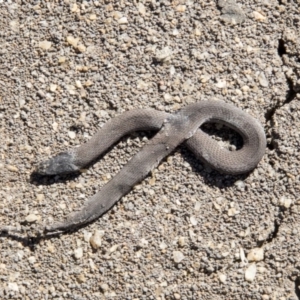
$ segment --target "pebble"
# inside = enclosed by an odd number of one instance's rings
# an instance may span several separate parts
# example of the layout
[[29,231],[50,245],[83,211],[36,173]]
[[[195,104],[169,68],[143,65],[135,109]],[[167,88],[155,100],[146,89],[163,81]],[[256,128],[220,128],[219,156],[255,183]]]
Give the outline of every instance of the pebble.
[[258,21],[263,22],[267,19],[266,16],[265,16],[260,13],[256,11],[253,12],[254,19],[256,19]]
[[185,258],[182,252],[178,251],[173,251],[173,258],[175,263],[179,263]]
[[262,87],[268,87],[269,85],[267,78],[265,76],[264,72],[259,72],[258,78],[259,82]]
[[195,217],[193,216],[191,216],[190,219],[191,224],[194,226],[198,224],[198,223]]
[[41,203],[42,202],[43,202],[45,198],[44,194],[37,194],[36,197],[37,201]]
[[291,205],[293,201],[289,198],[287,198],[284,196],[282,196],[279,200],[279,205],[286,208],[290,208]]
[[164,48],[160,50],[156,50],[156,60],[159,62],[166,62],[170,61],[172,54],[172,50],[167,46],[165,47]]
[[7,170],[14,172],[19,172],[19,169],[17,167],[10,165],[8,165],[6,166]]
[[84,274],[79,274],[76,278],[78,283],[82,283],[86,282],[86,278],[85,278]]
[[50,84],[49,89],[51,92],[55,92],[58,86],[55,84]]
[[102,292],[106,292],[110,289],[109,288],[108,284],[104,283],[101,283],[100,286],[100,290],[101,288]]
[[178,242],[178,243],[180,247],[184,247],[186,245],[186,241],[185,237],[179,237]]
[[234,184],[238,190],[243,191],[244,191],[245,187],[245,183],[243,181],[239,180],[234,183]]
[[83,257],[83,249],[80,247],[74,250],[74,257],[77,259],[79,259]]
[[251,282],[253,281],[256,275],[256,265],[253,263],[252,265],[251,263],[245,271],[245,277],[246,281]]
[[36,257],[32,256],[31,255],[28,259],[28,260],[30,264],[34,264],[36,261]]
[[52,44],[50,41],[43,41],[39,42],[39,47],[44,50],[49,50],[51,48]]
[[128,24],[128,22],[127,17],[121,17],[118,21],[119,24]]
[[139,2],[138,5],[138,9],[139,13],[143,16],[145,16],[146,12],[146,11],[145,7],[143,3]]
[[75,139],[76,137],[76,133],[73,131],[69,131],[68,134],[71,139]]
[[220,80],[216,83],[216,87],[221,88],[225,88],[227,84],[225,80]]
[[186,10],[186,6],[184,5],[179,5],[176,7],[176,11],[181,12],[185,12]]
[[40,219],[40,217],[38,215],[34,214],[30,214],[25,218],[26,222],[31,223],[33,223]]
[[18,283],[12,282],[8,282],[7,289],[8,287],[8,290],[16,292],[19,292],[19,288],[17,284]]
[[227,277],[225,274],[221,273],[220,272],[219,277],[220,283],[221,281],[224,285],[226,283]]
[[69,44],[75,48],[77,48],[78,42],[79,42],[79,38],[75,38],[72,36],[67,36],[66,40]]
[[250,261],[262,261],[264,258],[264,252],[263,248],[254,248],[252,249],[251,249],[247,256],[247,259]]
[[104,235],[104,231],[99,230],[95,230],[94,234],[91,236],[90,240],[89,240],[92,247],[92,248],[96,250],[96,249],[100,248],[100,247],[102,243],[102,238]]

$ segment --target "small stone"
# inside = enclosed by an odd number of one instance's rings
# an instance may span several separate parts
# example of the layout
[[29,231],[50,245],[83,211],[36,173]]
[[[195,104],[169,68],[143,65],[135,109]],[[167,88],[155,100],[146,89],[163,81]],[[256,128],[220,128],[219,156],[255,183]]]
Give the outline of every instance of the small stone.
[[225,274],[220,273],[219,276],[220,283],[221,281],[224,285],[226,283],[227,277]]
[[86,47],[82,44],[80,44],[77,46],[77,50],[82,53],[86,51]]
[[76,278],[78,283],[82,283],[86,282],[86,278],[85,278],[84,274],[79,274]]
[[101,288],[102,292],[107,292],[109,290],[109,286],[105,283],[101,283],[100,286],[100,290]]
[[8,282],[8,286],[7,284],[8,290],[16,292],[19,292],[19,288],[17,284],[18,283],[12,282]]
[[78,42],[79,42],[79,38],[75,38],[72,36],[67,36],[67,37],[66,39],[69,44],[75,48],[77,48]]
[[94,234],[91,236],[90,241],[89,239],[91,245],[95,250],[99,248],[100,248],[100,247],[102,243],[102,238],[104,235],[104,231],[99,230],[95,230]]
[[174,293],[174,297],[176,300],[180,300],[181,298],[180,294],[176,293]]
[[45,195],[43,194],[37,194],[36,196],[36,200],[39,202],[43,202],[45,198]]
[[35,214],[30,214],[25,218],[26,222],[31,223],[32,223],[36,222],[39,218],[40,217]]
[[77,88],[82,88],[83,87],[81,81],[80,80],[76,80],[75,83]]
[[185,258],[182,252],[178,251],[173,251],[173,258],[175,262],[175,263],[179,263],[180,262]]
[[72,4],[70,8],[71,12],[78,13],[76,12],[80,12],[80,10],[79,6],[75,3],[73,4]]
[[163,242],[162,241],[159,245],[159,248],[163,250],[167,248],[167,244]]
[[260,85],[264,87],[268,87],[269,85],[267,78],[265,76],[264,72],[260,72],[258,76],[258,78]]
[[266,20],[266,16],[262,15],[262,14],[256,11],[254,11],[253,14],[254,18],[258,21],[262,22]]
[[93,85],[94,84],[91,80],[87,80],[84,84],[84,86],[87,86],[88,87]]
[[139,13],[143,16],[146,14],[146,10],[144,4],[140,2],[138,4],[138,9]]
[[53,253],[55,253],[55,246],[50,242],[48,242],[47,248],[48,252]]
[[225,88],[227,84],[225,80],[220,80],[216,83],[216,87],[221,88]]
[[138,247],[145,248],[147,247],[149,243],[146,239],[142,238],[139,243],[138,245],[140,246]]
[[128,24],[128,22],[127,17],[121,17],[118,21],[119,24]]
[[293,201],[289,198],[284,197],[286,196],[282,196],[279,200],[279,205],[283,207],[288,208],[291,206],[292,202]]
[[172,95],[168,94],[170,93],[165,93],[167,94],[163,94],[165,95],[163,96],[165,101],[168,103],[171,103],[173,98]]
[[190,219],[191,224],[194,226],[196,226],[198,223],[195,217],[193,216],[191,216]]
[[90,20],[96,20],[97,18],[96,14],[91,14],[89,17]]
[[6,166],[7,170],[14,172],[19,172],[19,169],[17,167],[10,165],[8,165]]
[[79,259],[83,257],[83,250],[81,247],[74,250],[74,257],[77,259]]
[[194,207],[195,211],[199,211],[201,208],[201,203],[198,201],[196,202]]
[[254,248],[252,249],[251,249],[247,256],[247,259],[250,261],[262,261],[264,258],[264,252],[263,248]]
[[245,274],[245,279],[250,282],[252,282],[254,279],[256,275],[256,265],[253,263],[254,264],[250,264],[248,268],[246,269]]
[[119,245],[117,244],[113,246],[109,249],[109,253],[113,253],[114,252],[118,249]]
[[243,181],[239,180],[234,183],[234,184],[238,190],[243,191],[244,191],[245,187],[245,183]]
[[186,8],[186,6],[184,5],[179,5],[176,7],[176,11],[181,12],[185,12]]
[[163,48],[164,49],[158,50],[156,52],[156,60],[159,62],[166,62],[170,61],[172,54],[172,50],[167,46]]
[[53,130],[57,132],[58,130],[58,123],[56,122],[55,121],[52,125]]
[[184,247],[186,245],[186,241],[185,237],[179,237],[178,242],[178,243],[180,247]]
[[51,42],[47,41],[42,41],[40,42],[39,43],[39,47],[44,50],[49,50],[51,48],[52,44]]
[[64,56],[60,57],[59,56],[58,61],[61,65],[62,64],[66,62],[66,57],[62,57]]
[[57,88],[57,85],[55,84],[50,84],[49,88],[51,92],[55,92]]
[[233,216],[239,214],[239,212],[235,207],[231,207],[233,208],[228,209],[228,216]]
[[76,133],[72,131],[69,131],[68,134],[71,139],[75,139],[76,137]]
[[34,256],[30,256],[28,259],[28,260],[30,264],[34,264],[36,262],[36,258]]

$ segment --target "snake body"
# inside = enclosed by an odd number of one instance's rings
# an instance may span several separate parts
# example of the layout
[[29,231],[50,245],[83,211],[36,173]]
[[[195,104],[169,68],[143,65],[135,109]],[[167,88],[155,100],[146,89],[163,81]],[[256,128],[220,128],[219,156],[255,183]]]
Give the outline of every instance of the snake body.
[[[239,174],[248,172],[256,167],[264,154],[266,145],[265,133],[260,123],[255,119],[240,109],[221,101],[202,101],[185,106],[175,114],[170,114],[152,109],[139,109],[126,112],[108,122],[86,143],[77,148],[61,153],[38,165],[36,172],[45,175],[51,175],[68,173],[80,170],[96,159],[123,136],[135,131],[146,130],[158,131],[156,135],[146,143],[144,147],[123,167],[120,172],[101,188],[101,190],[88,200],[80,210],[72,213],[64,220],[44,227],[46,232],[61,232],[93,221],[109,210],[119,199],[130,191],[134,185],[142,180],[159,164],[162,159],[168,155],[179,145],[184,142],[187,147],[201,160],[220,172],[230,174]],[[222,123],[238,132],[243,137],[243,147],[237,151],[231,151],[221,148],[218,143],[198,128],[205,122],[213,122]]]

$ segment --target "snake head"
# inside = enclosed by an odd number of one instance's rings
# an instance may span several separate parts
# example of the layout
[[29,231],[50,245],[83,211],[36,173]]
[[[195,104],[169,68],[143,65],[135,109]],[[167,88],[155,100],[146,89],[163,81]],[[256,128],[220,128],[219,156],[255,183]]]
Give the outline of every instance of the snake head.
[[37,167],[36,168],[35,172],[41,175],[50,175],[65,174],[74,172],[79,170],[79,169],[74,163],[74,156],[68,152],[63,152],[45,161],[39,163]]

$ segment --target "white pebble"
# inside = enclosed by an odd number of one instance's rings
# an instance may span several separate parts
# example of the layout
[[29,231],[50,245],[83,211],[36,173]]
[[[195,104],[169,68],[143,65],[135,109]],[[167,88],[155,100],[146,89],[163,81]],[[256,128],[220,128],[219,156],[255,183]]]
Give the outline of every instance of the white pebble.
[[95,230],[94,234],[91,236],[90,241],[89,239],[91,246],[94,248],[92,249],[96,249],[100,248],[100,247],[102,243],[102,238],[104,234],[104,231],[96,230]]
[[285,207],[285,208],[289,208],[291,206],[292,202],[293,201],[289,198],[284,197],[286,196],[282,196],[279,200],[279,205]]
[[191,216],[190,219],[191,224],[194,226],[198,224],[198,223],[195,217],[193,216]]
[[250,264],[248,268],[246,269],[245,274],[245,279],[250,282],[252,282],[254,279],[256,275],[256,265],[253,263],[254,264]]
[[39,218],[40,217],[35,214],[30,214],[25,218],[26,222],[31,223],[36,222]]
[[168,62],[171,58],[172,54],[172,50],[167,46],[163,48],[164,49],[158,50],[156,52],[156,60],[160,62]]
[[127,17],[121,17],[118,21],[119,24],[128,24],[128,22]]
[[263,248],[254,248],[252,249],[251,249],[247,256],[247,259],[250,261],[262,261],[264,258],[264,252]]
[[17,167],[11,165],[7,165],[6,168],[10,171],[14,172],[18,172],[19,171]]
[[76,137],[76,133],[72,131],[69,131],[68,134],[71,139],[75,139]]
[[144,4],[140,2],[138,4],[138,9],[139,13],[143,16],[146,14],[146,10]]
[[253,11],[253,15],[256,20],[259,21],[265,21],[266,20],[266,16],[265,16],[260,13],[256,11]]
[[17,283],[13,282],[8,282],[8,286],[7,284],[8,290],[12,291],[17,292],[19,291],[19,287],[18,287]]
[[221,282],[225,284],[227,279],[227,276],[224,274],[220,273],[219,276],[220,283]]
[[49,50],[51,48],[52,44],[51,42],[47,41],[42,41],[40,42],[39,43],[39,47],[44,50]]
[[245,187],[245,183],[243,181],[239,180],[235,182],[234,185],[236,186],[238,190],[243,191]]
[[28,260],[30,264],[34,264],[36,262],[36,258],[34,256],[30,256],[28,259]]
[[67,36],[66,41],[67,39],[68,44],[69,44],[75,48],[77,47],[79,40],[79,38],[75,38],[72,36]]
[[267,78],[265,76],[264,72],[260,72],[258,76],[258,78],[260,85],[264,87],[268,87],[269,85]]
[[174,251],[173,254],[173,258],[175,262],[175,263],[179,263],[180,262],[185,258],[182,252],[178,251]]
[[227,84],[225,80],[220,80],[216,83],[216,87],[221,88],[225,88]]
[[83,250],[81,247],[74,250],[74,257],[77,259],[79,259],[83,257]]

